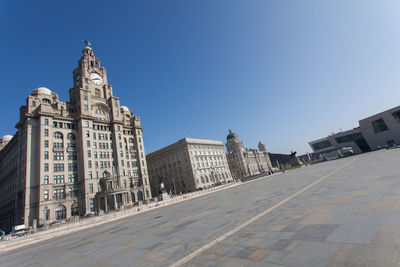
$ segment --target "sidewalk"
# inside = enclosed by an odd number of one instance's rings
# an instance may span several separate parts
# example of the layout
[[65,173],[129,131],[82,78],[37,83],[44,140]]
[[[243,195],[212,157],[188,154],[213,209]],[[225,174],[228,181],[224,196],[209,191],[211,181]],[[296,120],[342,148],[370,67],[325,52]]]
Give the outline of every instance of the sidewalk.
[[62,224],[57,227],[37,232],[14,239],[8,240],[0,243],[0,253],[39,242],[45,240],[82,230],[117,220],[123,218],[159,208],[202,196],[208,194],[235,187],[242,184],[242,182],[237,182],[235,183],[226,184],[182,195],[163,201],[150,203],[150,204],[135,206],[131,208],[118,211],[114,211],[100,216],[95,216],[88,218],[83,218],[78,221]]
[[88,218],[83,218],[78,221],[62,224],[55,228],[41,231],[14,239],[6,241],[0,243],[0,253],[15,249],[49,239],[71,233],[86,229],[123,218],[170,205],[178,203],[223,190],[235,187],[244,184],[251,183],[263,178],[270,178],[280,173],[275,173],[263,177],[259,175],[258,179],[252,179],[244,182],[240,181],[209,188],[201,191],[192,192],[163,201],[151,203],[149,204],[136,206],[131,208],[118,211],[114,211],[100,216],[95,216]]

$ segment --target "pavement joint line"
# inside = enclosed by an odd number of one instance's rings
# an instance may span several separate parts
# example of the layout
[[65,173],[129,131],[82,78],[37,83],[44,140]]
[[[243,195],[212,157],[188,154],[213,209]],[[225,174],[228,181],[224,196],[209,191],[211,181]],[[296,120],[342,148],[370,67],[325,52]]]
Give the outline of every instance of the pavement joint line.
[[10,242],[11,246],[6,246],[10,244],[1,244],[0,249],[0,253],[4,253],[13,250],[47,240],[64,235],[73,233],[90,228],[114,221],[136,215],[145,212],[150,211],[172,205],[189,200],[204,196],[221,191],[222,191],[253,182],[258,181],[262,179],[268,178],[272,178],[281,173],[275,173],[275,174],[264,176],[258,177],[252,180],[238,183],[234,183],[226,187],[219,188],[205,193],[191,196],[172,202],[166,203],[162,205],[146,209],[142,209],[142,210],[136,213],[123,215],[105,220],[95,222],[91,224],[81,225],[72,228],[60,229],[42,236],[38,236],[31,240],[24,240],[25,242],[14,244]]
[[252,218],[235,228],[200,248],[181,259],[174,263],[169,266],[172,267],[178,267],[188,262],[205,251],[216,245],[222,241],[236,233],[257,220],[276,209],[283,205],[291,200],[314,186],[337,172],[353,163],[360,158],[358,157],[354,159],[322,177],[302,189],[294,194],[276,204],[270,208]]

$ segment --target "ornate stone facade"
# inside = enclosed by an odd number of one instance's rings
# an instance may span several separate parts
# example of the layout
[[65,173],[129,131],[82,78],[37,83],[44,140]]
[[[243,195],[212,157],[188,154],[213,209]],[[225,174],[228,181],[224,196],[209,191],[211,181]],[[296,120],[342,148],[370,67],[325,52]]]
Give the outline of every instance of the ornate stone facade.
[[151,184],[153,190],[153,194],[158,194],[159,185],[162,180],[168,193],[175,194],[190,192],[233,181],[224,150],[223,142],[210,140],[200,139],[184,138],[173,144],[159,150],[153,152],[147,155],[148,166]]
[[229,130],[226,146],[227,150],[227,157],[230,169],[233,177],[237,180],[245,177],[254,175],[262,173],[266,173],[270,174],[272,171],[272,167],[267,150],[266,152],[265,144],[264,146],[260,141],[259,146],[260,150],[252,149],[245,149],[242,141],[237,134],[232,132],[232,130]]
[[69,90],[70,102],[62,102],[57,94],[46,88],[42,87],[34,90],[20,109],[20,121],[16,124],[17,133],[0,152],[0,229],[9,230],[13,225],[24,224],[28,226],[35,225],[36,221],[42,224],[86,214],[123,208],[132,205],[136,202],[152,198],[148,176],[140,118],[128,108],[120,105],[120,99],[114,96],[112,86],[108,84],[106,71],[90,47],[86,47],[76,69],[72,72],[74,87]]

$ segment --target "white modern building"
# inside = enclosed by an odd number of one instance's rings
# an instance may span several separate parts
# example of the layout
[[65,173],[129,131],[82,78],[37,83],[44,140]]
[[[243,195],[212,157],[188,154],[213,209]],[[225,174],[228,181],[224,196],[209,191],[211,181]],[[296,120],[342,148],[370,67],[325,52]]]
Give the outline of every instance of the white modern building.
[[359,127],[350,130],[332,134],[324,138],[308,142],[314,153],[323,153],[343,148],[344,147],[351,147],[355,154],[366,152],[386,147],[387,146],[400,145],[400,106],[398,106],[393,108],[366,118],[359,121]]

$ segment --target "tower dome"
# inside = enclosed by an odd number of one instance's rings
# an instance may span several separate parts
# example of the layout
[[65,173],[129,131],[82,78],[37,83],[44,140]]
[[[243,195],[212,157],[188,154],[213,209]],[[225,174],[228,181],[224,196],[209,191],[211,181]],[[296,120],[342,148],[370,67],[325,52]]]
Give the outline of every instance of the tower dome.
[[33,92],[34,93],[42,94],[51,95],[52,91],[51,93],[51,90],[45,87],[41,87],[34,89]]
[[234,138],[238,138],[238,135],[235,133],[231,131],[233,130],[229,129],[229,134],[227,136],[227,140],[234,139]]
[[3,141],[9,141],[14,137],[11,135],[6,135],[2,137]]
[[126,106],[121,106],[121,110],[125,112],[129,112],[129,108]]

